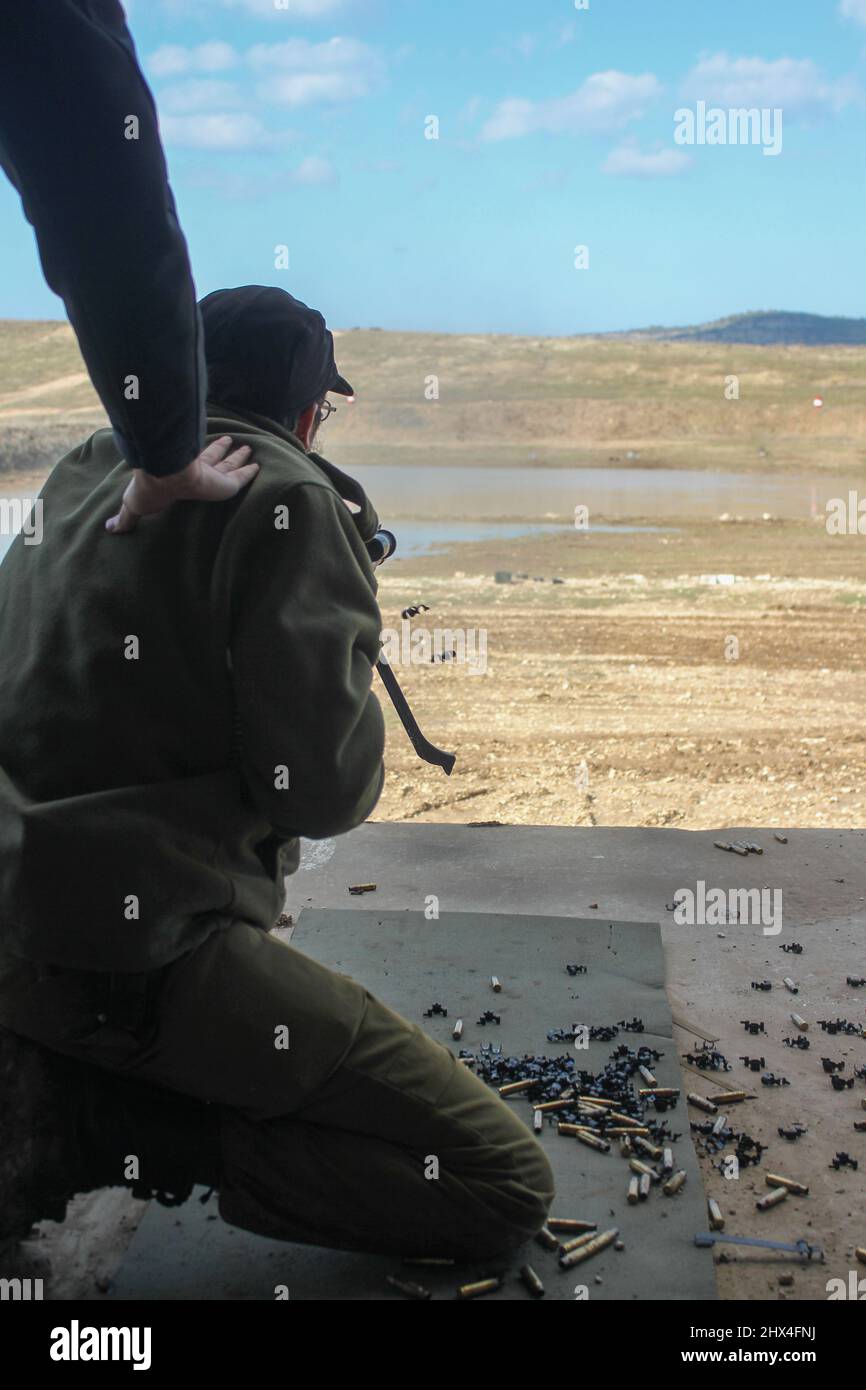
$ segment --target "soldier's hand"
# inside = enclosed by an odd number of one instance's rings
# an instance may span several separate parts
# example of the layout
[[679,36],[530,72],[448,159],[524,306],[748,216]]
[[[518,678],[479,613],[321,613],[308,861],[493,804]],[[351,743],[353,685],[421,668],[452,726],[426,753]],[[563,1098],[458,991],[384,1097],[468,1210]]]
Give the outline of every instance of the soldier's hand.
[[260,466],[250,460],[251,448],[245,445],[231,452],[232,438],[225,435],[206,447],[198,457],[184,469],[167,477],[157,477],[136,469],[124,492],[119,512],[105,522],[106,529],[115,535],[133,530],[141,517],[158,513],[180,500],[193,500],[219,502],[232,498],[256,476]]

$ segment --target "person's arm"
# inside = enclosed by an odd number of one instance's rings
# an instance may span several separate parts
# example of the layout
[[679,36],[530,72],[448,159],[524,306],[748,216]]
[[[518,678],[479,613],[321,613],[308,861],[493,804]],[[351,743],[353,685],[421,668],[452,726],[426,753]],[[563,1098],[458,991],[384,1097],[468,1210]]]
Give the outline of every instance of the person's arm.
[[234,608],[230,649],[234,689],[241,734],[241,765],[252,800],[277,833],[319,839],[345,832],[363,822],[376,805],[383,785],[384,719],[370,687],[380,645],[381,617],[373,592],[373,571],[349,511],[330,489],[309,482],[286,491],[288,530],[273,524],[287,516],[266,514],[253,536],[242,505],[237,516],[244,528],[244,542],[234,548],[229,590],[239,595]]
[[204,443],[206,380],[199,318],[187,251],[168,181],[153,99],[141,72],[119,0],[2,0],[0,7],[0,161],[21,194],[26,216],[34,228],[46,282],[63,300],[89,372],[130,466],[156,476],[173,475],[196,461]]

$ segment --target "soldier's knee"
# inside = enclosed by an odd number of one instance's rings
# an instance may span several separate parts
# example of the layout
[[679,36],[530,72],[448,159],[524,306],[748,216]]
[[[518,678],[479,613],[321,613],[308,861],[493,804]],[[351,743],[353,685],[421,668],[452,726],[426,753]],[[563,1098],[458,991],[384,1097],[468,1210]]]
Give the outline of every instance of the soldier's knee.
[[512,1211],[511,1198],[516,1187],[512,1181],[509,1185],[507,1209],[511,1213],[511,1223],[514,1228],[515,1240],[521,1240],[536,1234],[545,1222],[555,1195],[555,1181],[550,1163],[540,1144],[528,1135],[525,1144],[515,1156],[516,1184],[519,1195],[517,1209]]
[[536,1234],[545,1221],[554,1196],[554,1176],[541,1146],[528,1134],[524,1144],[512,1145],[507,1157],[478,1169],[470,1177],[464,1176],[457,1205],[459,1209],[452,1232],[460,1248],[459,1253],[476,1257],[490,1256],[511,1250]]

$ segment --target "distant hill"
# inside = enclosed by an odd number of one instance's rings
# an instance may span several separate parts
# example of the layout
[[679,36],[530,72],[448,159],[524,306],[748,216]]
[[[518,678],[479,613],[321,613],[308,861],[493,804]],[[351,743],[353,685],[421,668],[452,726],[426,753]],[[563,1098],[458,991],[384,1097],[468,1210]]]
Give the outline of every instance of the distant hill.
[[785,311],[756,311],[729,316],[715,321],[694,326],[673,328],[655,327],[635,331],[627,335],[671,342],[703,342],[734,343],[773,346],[794,345],[866,345],[866,318],[846,318]]
[[[354,328],[337,334],[337,362],[358,391],[354,405],[342,403],[323,431],[323,452],[345,469],[374,464],[441,466],[649,468],[860,474],[866,441],[866,390],[861,343],[866,342],[866,322],[792,314],[752,314],[694,328],[651,328],[642,333],[548,338],[506,335],[419,333]],[[10,472],[46,469],[106,421],[68,324],[56,321],[0,320],[0,484]],[[736,336],[763,320],[820,326],[829,340],[765,342]],[[849,335],[844,346],[829,341],[835,324],[843,324]],[[740,381],[739,397],[731,400],[725,390],[732,374]],[[430,381],[437,382],[437,395],[431,400]]]

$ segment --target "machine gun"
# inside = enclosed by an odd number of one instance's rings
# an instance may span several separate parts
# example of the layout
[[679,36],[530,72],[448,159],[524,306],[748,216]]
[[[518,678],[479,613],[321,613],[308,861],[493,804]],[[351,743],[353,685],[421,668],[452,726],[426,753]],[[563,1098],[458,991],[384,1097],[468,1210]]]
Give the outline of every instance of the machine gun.
[[[456,755],[441,750],[424,736],[414,716],[391,666],[384,655],[380,654],[376,669],[413,746],[419,757],[426,762],[441,767],[449,777],[456,762]],[[398,546],[393,532],[383,529],[376,533],[366,545],[371,564],[376,568],[392,555]]]

